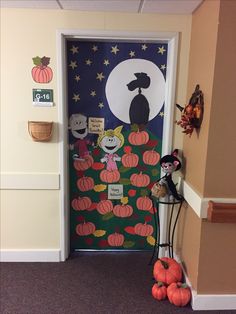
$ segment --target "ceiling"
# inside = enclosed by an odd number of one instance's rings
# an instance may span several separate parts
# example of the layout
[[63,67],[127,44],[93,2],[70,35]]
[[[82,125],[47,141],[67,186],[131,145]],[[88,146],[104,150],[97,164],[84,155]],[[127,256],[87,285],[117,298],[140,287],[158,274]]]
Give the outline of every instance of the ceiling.
[[22,8],[45,9],[71,10],[88,11],[118,12],[141,13],[176,14],[191,14],[204,0],[102,0],[104,1],[98,0],[0,0],[0,6],[8,8]]

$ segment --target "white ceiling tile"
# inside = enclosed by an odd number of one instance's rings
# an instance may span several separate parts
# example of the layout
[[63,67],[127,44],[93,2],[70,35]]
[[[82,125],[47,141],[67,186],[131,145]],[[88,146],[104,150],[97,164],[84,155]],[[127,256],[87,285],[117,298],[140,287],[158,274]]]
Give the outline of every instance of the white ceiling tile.
[[145,0],[143,4],[142,11],[141,13],[151,13],[170,14],[190,14],[200,5],[203,0]]
[[140,0],[102,0],[104,1],[96,0],[59,0],[60,3],[64,10],[65,9],[71,10],[90,11],[97,11],[114,12],[112,11],[119,12],[132,12],[137,13],[139,8],[140,2]]
[[14,0],[1,0],[0,3],[1,3],[1,7],[14,8],[25,8],[44,9],[60,9],[60,7],[57,2],[56,0]]

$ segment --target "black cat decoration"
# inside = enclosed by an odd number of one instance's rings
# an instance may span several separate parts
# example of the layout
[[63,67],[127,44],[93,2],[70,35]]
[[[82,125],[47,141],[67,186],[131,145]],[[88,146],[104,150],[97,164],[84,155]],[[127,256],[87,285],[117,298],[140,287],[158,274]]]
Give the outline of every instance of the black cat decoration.
[[136,124],[140,127],[140,130],[142,128],[148,123],[149,119],[149,115],[150,111],[149,104],[146,98],[142,93],[142,88],[147,88],[150,86],[151,80],[149,76],[145,73],[141,72],[142,73],[133,73],[136,77],[136,79],[130,82],[127,86],[130,91],[132,91],[138,88],[138,95],[135,96],[131,102],[129,112],[130,121],[131,125]]

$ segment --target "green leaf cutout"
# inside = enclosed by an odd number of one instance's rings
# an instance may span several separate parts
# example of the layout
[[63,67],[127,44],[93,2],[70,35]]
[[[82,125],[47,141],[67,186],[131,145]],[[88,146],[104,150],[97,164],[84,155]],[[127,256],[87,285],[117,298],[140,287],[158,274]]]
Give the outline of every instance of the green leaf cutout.
[[132,124],[131,126],[131,130],[132,132],[136,132],[140,129],[139,128],[137,124]]
[[126,185],[130,185],[130,179],[125,178],[121,178],[119,181],[120,184]]
[[120,174],[121,173],[124,173],[130,170],[130,168],[129,167],[125,167],[122,165],[119,169]]
[[156,169],[153,169],[151,170],[152,176],[157,176],[159,172],[159,170],[155,168]]
[[131,241],[124,241],[123,246],[125,248],[130,248],[134,246],[135,244],[135,242]]
[[34,65],[38,66],[41,65],[41,59],[38,55],[37,57],[32,58]]
[[105,221],[109,220],[114,217],[114,216],[113,212],[110,212],[106,214],[102,217],[103,222],[104,221]]
[[140,194],[142,196],[147,196],[149,193],[147,189],[141,189]]

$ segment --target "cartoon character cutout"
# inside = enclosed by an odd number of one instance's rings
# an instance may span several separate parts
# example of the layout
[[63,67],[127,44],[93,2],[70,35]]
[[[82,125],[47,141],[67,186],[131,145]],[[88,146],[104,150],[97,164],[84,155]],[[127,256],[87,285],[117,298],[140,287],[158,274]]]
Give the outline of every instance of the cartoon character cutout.
[[118,169],[117,166],[116,162],[121,160],[121,156],[120,158],[116,153],[118,149],[122,147],[124,143],[124,138],[122,134],[121,133],[123,126],[119,126],[113,130],[111,129],[104,131],[104,133],[99,135],[98,140],[98,144],[103,150],[106,154],[105,155],[101,160],[101,162],[106,163],[106,169],[109,171],[113,171]]
[[91,144],[89,140],[85,138],[88,134],[87,117],[82,114],[78,113],[79,114],[73,114],[70,116],[69,123],[69,129],[70,129],[73,136],[77,139],[74,144],[70,144],[70,150],[75,150],[76,152],[73,156],[74,161],[75,160],[84,160],[89,155],[89,151],[87,145]]

